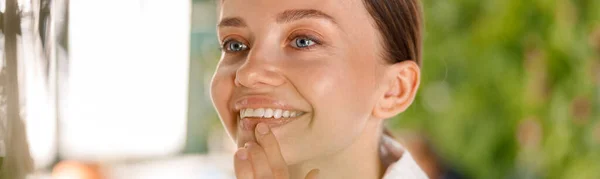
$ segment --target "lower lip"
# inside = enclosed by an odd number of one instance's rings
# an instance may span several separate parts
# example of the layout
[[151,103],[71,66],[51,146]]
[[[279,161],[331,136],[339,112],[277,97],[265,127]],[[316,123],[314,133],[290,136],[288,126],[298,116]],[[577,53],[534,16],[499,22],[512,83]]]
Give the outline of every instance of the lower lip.
[[240,124],[241,129],[246,130],[254,130],[255,126],[260,123],[264,123],[268,125],[271,128],[276,128],[282,126],[299,118],[307,114],[303,114],[303,115],[292,118],[281,118],[277,119],[273,118],[251,118],[247,117],[242,119],[240,119],[238,115],[239,126]]

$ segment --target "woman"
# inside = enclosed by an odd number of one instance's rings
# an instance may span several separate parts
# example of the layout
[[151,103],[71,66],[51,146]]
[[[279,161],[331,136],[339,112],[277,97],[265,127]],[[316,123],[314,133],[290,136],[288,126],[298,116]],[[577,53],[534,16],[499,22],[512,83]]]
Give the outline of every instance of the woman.
[[420,82],[421,14],[418,0],[221,0],[219,22],[217,26],[223,53],[211,83],[211,98],[221,120],[230,135],[240,148],[233,157],[237,178],[352,178],[426,178],[407,152],[384,133],[383,121],[407,110],[414,98]]

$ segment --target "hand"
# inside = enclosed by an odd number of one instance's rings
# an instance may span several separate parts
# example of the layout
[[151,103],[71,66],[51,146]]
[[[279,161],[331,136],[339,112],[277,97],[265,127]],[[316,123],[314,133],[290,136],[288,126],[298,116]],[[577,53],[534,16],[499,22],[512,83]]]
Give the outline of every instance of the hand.
[[[239,148],[234,157],[234,164],[236,176],[239,179],[289,179],[290,176],[287,165],[282,156],[278,142],[272,132],[266,124],[261,123],[256,126],[255,135],[258,143],[254,142],[249,142],[245,144],[244,148]],[[319,172],[319,169],[313,169],[306,175],[305,179],[316,179]]]

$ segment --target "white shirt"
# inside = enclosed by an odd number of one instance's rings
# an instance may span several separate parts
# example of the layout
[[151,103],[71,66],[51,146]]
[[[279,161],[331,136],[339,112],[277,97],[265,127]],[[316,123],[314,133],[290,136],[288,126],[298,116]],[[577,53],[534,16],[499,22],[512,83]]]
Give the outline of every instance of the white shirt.
[[[412,157],[410,153],[406,150],[396,141],[385,135],[382,140],[382,144],[380,148],[382,162],[388,166],[386,171],[382,179],[428,179],[427,175],[425,174]],[[392,162],[385,162],[390,161]]]

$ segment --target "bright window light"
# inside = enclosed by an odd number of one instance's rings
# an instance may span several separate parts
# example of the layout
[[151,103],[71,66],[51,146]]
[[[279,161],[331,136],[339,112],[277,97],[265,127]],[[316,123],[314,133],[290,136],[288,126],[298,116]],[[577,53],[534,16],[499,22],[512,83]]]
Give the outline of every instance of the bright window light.
[[125,159],[169,155],[179,152],[184,147],[186,130],[189,54],[190,14],[190,1],[180,0],[167,1],[157,0],[128,1],[118,0],[85,1],[71,0],[70,4],[70,60],[68,96],[64,110],[65,116],[60,123],[60,154],[68,159],[100,160],[113,159]]

